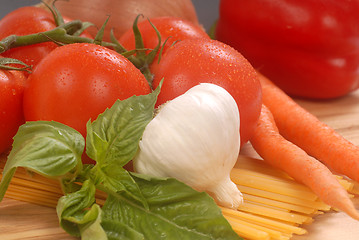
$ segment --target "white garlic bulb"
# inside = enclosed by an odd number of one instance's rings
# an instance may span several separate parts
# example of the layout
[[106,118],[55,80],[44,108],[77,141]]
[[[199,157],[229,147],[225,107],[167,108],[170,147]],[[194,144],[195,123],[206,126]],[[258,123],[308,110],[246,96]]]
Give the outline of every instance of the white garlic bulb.
[[238,157],[240,146],[240,139],[239,130],[240,124],[238,107],[232,96],[224,88],[208,83],[203,83],[192,88],[182,95],[165,104],[155,117],[147,126],[139,144],[140,149],[134,160],[134,170],[140,173],[162,177],[173,177],[200,191],[207,191],[220,205],[236,209],[243,201],[242,195],[235,184],[230,179],[230,172]]

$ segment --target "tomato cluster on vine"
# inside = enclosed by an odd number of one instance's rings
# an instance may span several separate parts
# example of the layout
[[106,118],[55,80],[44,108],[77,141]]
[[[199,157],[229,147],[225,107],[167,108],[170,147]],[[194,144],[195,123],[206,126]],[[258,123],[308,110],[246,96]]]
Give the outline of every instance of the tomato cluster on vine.
[[[51,12],[37,7],[25,7],[14,11],[0,20],[1,43],[8,43],[2,45],[2,55],[8,59],[17,59],[32,67],[31,73],[2,69],[0,90],[8,88],[12,83],[16,92],[16,102],[5,94],[0,95],[1,111],[0,126],[1,134],[0,151],[3,152],[11,146],[12,138],[20,125],[26,121],[48,120],[61,122],[75,129],[86,137],[86,122],[95,118],[118,99],[122,100],[134,95],[144,95],[150,93],[164,79],[157,105],[164,103],[182,94],[192,87],[202,82],[213,83],[223,87],[234,97],[239,108],[241,121],[240,130],[242,144],[248,141],[253,131],[259,116],[261,105],[261,88],[255,71],[246,59],[237,51],[225,44],[210,38],[201,26],[177,17],[161,17],[149,19],[137,17],[132,29],[115,38],[116,32],[111,32],[111,42],[102,41],[105,23],[95,36],[90,36],[84,29],[84,23],[63,18],[56,9]],[[9,121],[9,116],[18,119]],[[10,37],[17,36],[13,42]],[[21,18],[22,22],[15,20]]]

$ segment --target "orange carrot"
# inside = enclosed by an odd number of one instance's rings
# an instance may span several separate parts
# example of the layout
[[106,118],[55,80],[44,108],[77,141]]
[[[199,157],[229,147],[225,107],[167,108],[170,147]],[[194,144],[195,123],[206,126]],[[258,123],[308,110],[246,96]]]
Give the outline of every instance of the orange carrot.
[[287,139],[297,145],[309,154],[322,162],[330,168],[334,172],[345,175],[359,183],[359,147],[347,140],[313,115],[300,106],[280,89],[264,76],[260,75],[260,79],[263,91],[263,102],[269,109],[273,115],[276,123],[281,134]]
[[347,213],[350,216],[355,219],[359,220],[359,214],[356,210],[347,192],[342,186],[337,179],[327,167],[316,159],[310,156],[300,148],[287,140],[279,133],[272,114],[267,107],[263,105],[260,117],[254,133],[250,141],[256,151],[264,160],[266,162],[284,171],[296,180],[306,185],[324,202]]

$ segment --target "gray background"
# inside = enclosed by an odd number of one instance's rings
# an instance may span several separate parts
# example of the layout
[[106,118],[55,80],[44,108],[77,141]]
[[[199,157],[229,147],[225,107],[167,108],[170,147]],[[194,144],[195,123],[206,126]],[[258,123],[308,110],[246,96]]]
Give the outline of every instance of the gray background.
[[[218,17],[218,10],[219,0],[192,0],[193,3],[196,9],[199,20],[208,31],[210,27]],[[9,12],[15,9],[23,6],[34,5],[41,2],[40,0],[0,0],[0,19],[4,16]]]

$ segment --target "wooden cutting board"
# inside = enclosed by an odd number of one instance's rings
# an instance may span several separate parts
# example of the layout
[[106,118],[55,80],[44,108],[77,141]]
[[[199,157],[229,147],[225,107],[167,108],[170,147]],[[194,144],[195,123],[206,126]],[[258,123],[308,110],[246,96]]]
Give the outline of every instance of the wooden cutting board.
[[[58,221],[55,209],[31,204],[10,199],[5,199],[0,204],[0,240],[30,239],[43,240],[57,239],[64,240],[70,240],[77,239],[67,235],[58,225]],[[328,101],[311,101],[297,100],[298,103],[311,112],[324,122],[335,129],[341,134],[356,145],[359,145],[359,91],[355,92],[342,98]],[[352,219],[342,213],[334,212],[330,212],[315,217],[315,222],[305,227],[310,232],[306,235],[293,237],[292,240],[321,240],[323,239],[330,240],[334,239],[339,240],[359,240],[359,222]],[[255,157],[257,156],[249,144],[242,150],[246,154]],[[359,196],[353,200],[359,211]]]

